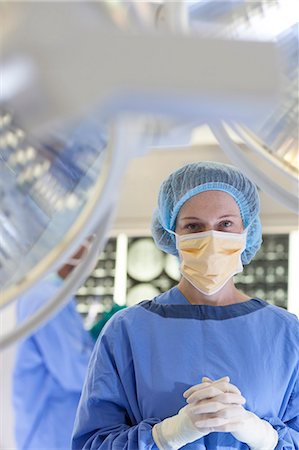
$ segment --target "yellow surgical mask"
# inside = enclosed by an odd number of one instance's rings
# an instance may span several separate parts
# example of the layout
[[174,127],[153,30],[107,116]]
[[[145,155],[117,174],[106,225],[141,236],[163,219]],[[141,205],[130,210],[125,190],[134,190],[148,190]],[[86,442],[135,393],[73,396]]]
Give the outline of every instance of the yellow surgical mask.
[[175,234],[176,238],[176,243],[180,258],[181,263],[180,268],[181,274],[197,289],[201,292],[207,295],[211,295],[217,293],[227,282],[232,276],[242,271],[243,267],[241,260],[241,254],[246,246],[246,239],[247,231],[240,233],[221,232],[212,230],[211,231],[181,235]]

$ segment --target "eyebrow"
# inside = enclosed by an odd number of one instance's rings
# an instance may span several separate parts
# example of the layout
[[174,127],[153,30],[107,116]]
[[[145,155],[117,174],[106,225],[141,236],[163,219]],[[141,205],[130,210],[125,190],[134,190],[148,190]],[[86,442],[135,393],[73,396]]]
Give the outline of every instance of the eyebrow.
[[235,217],[240,218],[240,215],[234,214],[225,214],[227,215],[220,216],[219,219],[221,219],[231,217]]
[[[240,216],[236,214],[227,214],[222,216],[221,216],[217,218],[217,220],[227,218],[233,217],[240,218]],[[198,217],[190,216],[186,217],[181,217],[180,220],[199,220],[197,221],[205,220]]]

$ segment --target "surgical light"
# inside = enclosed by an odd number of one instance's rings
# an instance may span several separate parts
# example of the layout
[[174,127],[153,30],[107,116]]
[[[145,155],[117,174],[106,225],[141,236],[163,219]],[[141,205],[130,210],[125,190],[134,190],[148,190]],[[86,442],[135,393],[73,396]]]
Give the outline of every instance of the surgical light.
[[[267,40],[275,42],[279,50],[282,75],[283,94],[270,113],[261,120],[245,123],[241,120],[233,121],[211,122],[211,130],[231,161],[240,167],[264,190],[290,209],[298,214],[299,210],[298,195],[298,179],[299,173],[298,144],[298,61],[299,35],[298,31],[299,11],[295,1],[289,0],[280,0],[252,2],[245,0],[232,1],[228,0],[219,2],[211,0],[194,2],[190,7],[190,28],[201,29],[207,34],[228,37],[232,39],[251,39],[260,41]],[[237,134],[242,142],[237,144],[231,138],[233,133]],[[253,67],[260,71],[259,66],[253,61]]]
[[[44,275],[57,268],[72,254],[87,235],[96,233],[95,245],[86,260],[85,269],[77,267],[55,299],[26,324],[2,339],[0,345],[4,346],[25,335],[49,317],[88,274],[93,259],[104,244],[111,222],[121,180],[127,164],[133,156],[155,146],[173,144],[175,139],[187,139],[196,125],[221,119],[251,124],[257,116],[261,121],[272,109],[279,94],[280,77],[275,44],[260,42],[192,34],[149,32],[154,20],[146,20],[146,14],[150,14],[150,8],[140,11],[132,1],[131,15],[139,24],[132,33],[110,27],[95,12],[95,2],[65,4],[64,3],[5,3],[8,13],[1,16],[11,19],[2,33],[1,74],[21,62],[24,75],[17,80],[9,93],[2,84],[0,130],[1,184],[1,241],[0,258],[1,306],[6,306]],[[253,57],[260,70],[251,74]],[[146,32],[140,31],[140,24],[145,24]],[[172,24],[176,22],[171,8]],[[153,14],[158,10],[155,4]]]

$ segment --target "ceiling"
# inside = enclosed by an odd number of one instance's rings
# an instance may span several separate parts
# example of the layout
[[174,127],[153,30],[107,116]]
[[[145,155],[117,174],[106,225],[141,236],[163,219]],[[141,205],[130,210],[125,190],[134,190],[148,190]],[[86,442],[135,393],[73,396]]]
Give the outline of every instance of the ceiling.
[[[177,148],[149,151],[146,155],[133,159],[127,169],[122,185],[114,223],[112,228],[111,235],[115,235],[123,231],[132,236],[148,235],[150,231],[150,225],[152,212],[156,205],[158,192],[161,182],[174,170],[187,163],[202,160],[209,160],[230,163],[228,159],[207,127],[198,128],[192,138],[192,144],[185,148]],[[298,229],[298,217],[264,192],[261,192],[261,217],[264,233],[286,233]]]

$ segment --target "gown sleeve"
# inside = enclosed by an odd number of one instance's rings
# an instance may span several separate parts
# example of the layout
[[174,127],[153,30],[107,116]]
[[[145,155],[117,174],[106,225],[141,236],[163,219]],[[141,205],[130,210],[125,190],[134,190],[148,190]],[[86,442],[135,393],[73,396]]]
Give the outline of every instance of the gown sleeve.
[[159,450],[152,439],[152,426],[161,420],[157,418],[142,418],[137,399],[132,356],[128,339],[118,326],[113,326],[115,317],[113,317],[103,330],[94,349],[90,362],[87,376],[83,390],[76,417],[72,441],[72,450],[117,450]]
[[297,371],[295,377],[295,385],[289,400],[285,411],[281,419],[277,417],[265,417],[264,419],[268,421],[276,430],[278,434],[279,439],[275,450],[299,450],[299,362],[298,364]]
[[68,305],[61,310],[57,315],[44,326],[35,333],[34,338],[37,347],[48,371],[62,388],[67,391],[77,392],[81,392],[83,381],[85,377],[88,363],[92,348],[92,341],[88,339],[88,332],[83,329],[83,326],[75,310],[75,300],[72,298]]
[[[86,330],[84,330],[82,320],[76,310],[75,299],[72,297],[66,305],[41,327],[36,330],[30,337],[22,341],[18,352],[17,363],[19,370],[34,371],[37,366],[42,364],[49,374],[64,390],[74,392],[81,392],[84,379],[86,374],[86,370],[93,346],[93,341]],[[19,301],[18,318],[19,323],[26,319],[32,314],[39,310],[56,293],[57,288],[51,280],[45,280],[39,284]]]

